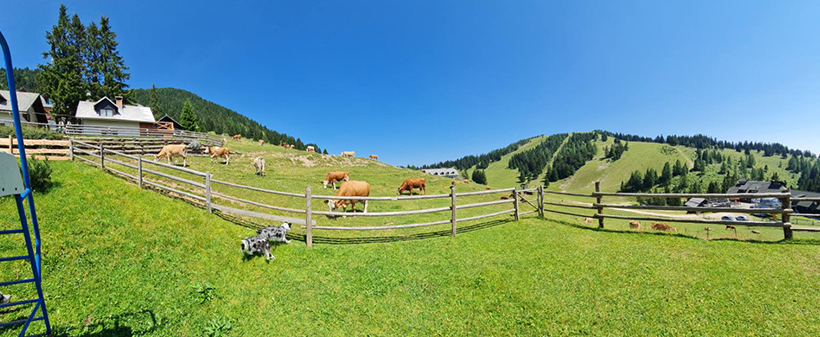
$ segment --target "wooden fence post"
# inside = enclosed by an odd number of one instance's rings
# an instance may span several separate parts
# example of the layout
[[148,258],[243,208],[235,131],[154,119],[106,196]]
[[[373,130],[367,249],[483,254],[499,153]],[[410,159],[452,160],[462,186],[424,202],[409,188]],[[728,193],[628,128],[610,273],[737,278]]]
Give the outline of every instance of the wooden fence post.
[[[793,233],[791,227],[790,219],[792,208],[790,194],[780,199],[781,203],[781,208],[783,211],[781,215],[781,221],[783,222],[784,240],[791,240],[793,237]],[[783,188],[784,192],[789,192],[789,188]]]
[[311,187],[307,186],[305,191],[306,205],[305,211],[306,229],[306,244],[308,249],[311,249],[313,244],[312,229],[312,194]]
[[[602,197],[600,194],[596,194],[596,202],[598,205],[597,210],[597,214],[602,215],[603,213],[603,207],[599,205],[603,204],[602,203]],[[604,218],[599,216],[598,219],[599,228],[604,228]],[[595,190],[596,192],[600,192],[600,181],[596,181],[595,184]]]
[[456,212],[456,190],[455,185],[451,185],[450,187],[451,191],[450,196],[451,194],[451,237],[455,237],[457,232],[457,228],[456,223],[457,223]]
[[143,187],[143,168],[142,155],[139,155],[138,158],[138,187],[141,188]]
[[9,143],[8,142],[9,149],[9,153],[13,155],[14,154],[13,147],[13,137],[10,133],[8,137]]
[[208,172],[206,172],[205,177],[205,188],[206,206],[208,213],[212,213],[211,191],[211,174]]
[[68,140],[69,150],[70,160],[73,161],[74,161],[73,144],[73,140],[71,139]]
[[544,198],[543,191],[543,184],[538,187],[537,193],[538,213],[540,218],[544,219],[544,211],[543,196]]
[[101,168],[104,172],[105,169],[104,158],[104,147],[102,141],[101,141],[99,145],[100,158],[101,162]]
[[520,217],[519,204],[519,200],[518,189],[514,187],[513,191],[514,207],[514,217],[515,221],[519,221]]

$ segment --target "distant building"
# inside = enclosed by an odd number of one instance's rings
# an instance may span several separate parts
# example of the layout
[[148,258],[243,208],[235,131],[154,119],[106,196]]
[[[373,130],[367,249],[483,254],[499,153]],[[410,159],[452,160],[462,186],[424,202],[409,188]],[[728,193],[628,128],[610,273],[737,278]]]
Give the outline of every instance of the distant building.
[[[780,193],[785,186],[785,183],[781,182],[763,181],[754,181],[741,178],[736,185],[729,188],[726,193],[731,194],[756,193]],[[739,198],[743,200],[751,203],[751,198]]]
[[[114,101],[106,97],[96,101],[80,101],[74,117],[80,125],[89,127],[84,129],[82,133],[90,133],[94,134],[105,133],[104,128],[110,128],[121,134],[124,132],[128,134],[134,133],[138,135],[140,129],[154,129],[156,122],[150,107],[139,105],[130,105],[124,104],[122,97],[117,96]],[[134,131],[129,133],[129,129]]]
[[[46,107],[47,100],[37,93],[22,91],[17,91],[17,102],[21,118],[21,122],[48,123]],[[0,90],[0,125],[13,125],[10,91],[5,90]]]
[[434,168],[432,169],[422,169],[421,171],[424,173],[430,174],[436,176],[443,176],[452,179],[458,178],[459,174],[456,168]]
[[[816,214],[820,217],[820,202],[816,201],[800,201],[798,202],[792,202],[792,208],[796,213],[807,214]],[[796,190],[791,190],[791,198],[820,198],[820,193],[802,191]]]
[[172,118],[166,114],[166,115],[159,119],[156,123],[156,128],[158,129],[175,130],[183,130],[183,129],[179,123]]
[[690,198],[685,204],[686,207],[702,207],[706,205],[708,201],[704,198]]

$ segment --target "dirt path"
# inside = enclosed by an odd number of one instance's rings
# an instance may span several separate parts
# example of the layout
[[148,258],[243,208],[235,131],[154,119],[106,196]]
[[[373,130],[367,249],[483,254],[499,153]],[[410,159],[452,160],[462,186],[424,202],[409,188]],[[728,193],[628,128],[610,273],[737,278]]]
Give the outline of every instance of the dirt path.
[[679,154],[684,157],[684,158],[689,166],[692,167],[694,166],[694,163],[692,159],[684,153],[682,152],[680,148],[676,146],[677,147],[674,147]]

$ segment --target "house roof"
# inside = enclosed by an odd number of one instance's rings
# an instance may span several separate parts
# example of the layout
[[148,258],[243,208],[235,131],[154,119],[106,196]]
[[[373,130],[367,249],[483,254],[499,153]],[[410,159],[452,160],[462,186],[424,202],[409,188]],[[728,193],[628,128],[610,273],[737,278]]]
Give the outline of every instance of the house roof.
[[158,120],[156,121],[160,121],[171,122],[173,123],[175,127],[179,127],[182,125],[168,115],[167,114]]
[[698,207],[702,205],[706,200],[705,198],[690,198],[685,204],[685,206],[690,207]]
[[423,169],[422,172],[433,175],[458,175],[458,172],[456,168],[433,168],[431,169]]
[[[28,111],[37,100],[41,99],[41,95],[37,93],[17,91],[18,107],[19,111]],[[8,112],[11,113],[12,109],[10,98],[10,92],[7,90],[0,90],[0,111]]]
[[[820,209],[820,202],[814,201],[801,201],[793,203],[792,207],[798,207],[803,208],[809,210],[816,210]],[[820,193],[803,191],[797,190],[791,190],[790,193],[793,198],[820,198]]]
[[155,123],[155,119],[151,110],[150,107],[139,105],[125,105],[116,108],[118,113],[113,116],[100,116],[94,107],[106,100],[116,107],[116,104],[111,99],[104,97],[97,101],[83,101],[79,102],[75,115],[75,117],[80,119],[99,120],[133,121],[136,122]]
[[730,187],[727,191],[727,193],[775,193],[780,192],[782,187],[785,187],[781,182],[759,181],[755,181],[743,179],[740,179],[737,185]]

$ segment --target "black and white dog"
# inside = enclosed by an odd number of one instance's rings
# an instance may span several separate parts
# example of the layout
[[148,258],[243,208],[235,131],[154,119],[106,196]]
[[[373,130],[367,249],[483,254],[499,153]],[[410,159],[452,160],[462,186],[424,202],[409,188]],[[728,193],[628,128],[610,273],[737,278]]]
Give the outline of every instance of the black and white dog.
[[264,254],[267,260],[275,259],[270,250],[271,243],[287,243],[291,242],[285,237],[290,228],[290,224],[284,223],[277,227],[272,226],[266,227],[257,231],[257,235],[245,238],[241,240],[241,248],[244,253],[251,256]]

